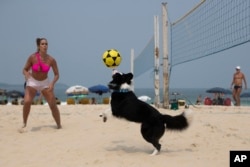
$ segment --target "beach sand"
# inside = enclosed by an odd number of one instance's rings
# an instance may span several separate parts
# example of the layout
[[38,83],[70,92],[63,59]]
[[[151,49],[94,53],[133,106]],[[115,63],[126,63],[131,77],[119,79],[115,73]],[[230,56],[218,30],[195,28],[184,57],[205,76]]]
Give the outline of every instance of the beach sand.
[[[189,110],[193,110],[193,119],[192,123],[188,129],[182,132],[166,131],[165,135],[161,138],[162,149],[159,155],[154,156],[150,156],[153,150],[153,146],[145,141],[140,134],[140,125],[110,116],[105,124],[99,116],[102,111],[107,109],[110,105],[59,105],[63,129],[57,130],[55,124],[48,106],[36,105],[32,106],[26,133],[19,133],[18,130],[22,124],[22,106],[2,105],[0,107],[0,166],[5,167],[80,167],[88,166],[95,167],[150,167],[154,166],[163,167],[194,167],[192,166],[203,167],[219,166],[224,167],[229,166],[229,150],[250,150],[250,107],[202,106],[196,108],[191,106]],[[185,109],[180,109],[176,111],[160,109],[160,112],[174,115],[183,111]]]

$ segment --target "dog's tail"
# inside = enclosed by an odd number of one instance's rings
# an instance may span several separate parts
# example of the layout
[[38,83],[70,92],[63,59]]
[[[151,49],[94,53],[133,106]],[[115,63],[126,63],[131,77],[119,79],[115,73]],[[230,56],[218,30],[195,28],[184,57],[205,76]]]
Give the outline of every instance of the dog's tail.
[[191,110],[188,110],[179,115],[173,116],[167,115],[163,115],[163,118],[166,125],[166,128],[172,130],[183,130],[185,129],[190,125],[192,117],[191,112]]

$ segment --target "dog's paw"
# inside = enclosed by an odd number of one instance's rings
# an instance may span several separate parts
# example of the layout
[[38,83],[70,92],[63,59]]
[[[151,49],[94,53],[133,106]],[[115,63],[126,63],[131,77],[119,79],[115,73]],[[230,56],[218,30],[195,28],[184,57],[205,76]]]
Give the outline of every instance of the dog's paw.
[[103,122],[106,122],[107,120],[107,116],[105,114],[101,113],[102,114],[98,114],[100,115],[98,116],[103,118]]
[[188,122],[190,125],[193,120],[193,111],[191,109],[187,109],[184,111],[184,115],[188,121]]
[[159,154],[159,150],[155,149],[154,150],[152,153],[151,155],[150,153],[150,156],[154,156],[158,154]]

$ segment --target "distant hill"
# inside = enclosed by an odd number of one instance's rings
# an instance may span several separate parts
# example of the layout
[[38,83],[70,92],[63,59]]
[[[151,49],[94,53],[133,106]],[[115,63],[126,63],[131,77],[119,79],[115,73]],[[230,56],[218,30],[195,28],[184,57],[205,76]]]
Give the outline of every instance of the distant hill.
[[[0,83],[0,89],[3,89],[8,91],[11,90],[16,90],[23,91],[24,89],[24,85],[22,84],[14,84]],[[69,86],[65,84],[61,83],[56,83],[55,89],[61,89],[66,90]]]

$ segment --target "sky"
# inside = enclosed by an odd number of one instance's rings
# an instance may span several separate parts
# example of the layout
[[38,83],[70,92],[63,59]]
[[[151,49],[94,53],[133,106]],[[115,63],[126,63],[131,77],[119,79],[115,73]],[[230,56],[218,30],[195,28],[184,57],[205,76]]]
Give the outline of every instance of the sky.
[[[66,0],[1,0],[0,5],[0,77],[0,83],[19,84],[23,84],[24,78],[22,71],[24,65],[29,55],[36,51],[36,45],[35,41],[37,37],[43,37],[47,38],[49,45],[48,53],[56,59],[59,68],[60,76],[58,83],[62,83],[69,86],[74,85],[82,85],[88,87],[98,84],[107,84],[111,79],[111,70],[104,65],[102,61],[102,55],[106,49],[116,48],[120,53],[123,58],[118,70],[125,73],[130,72],[130,51],[134,48],[135,56],[141,53],[154,33],[154,16],[159,16],[161,21],[162,9],[162,2],[167,2],[167,6],[170,22],[174,22],[198,4],[202,0],[168,0],[164,1],[160,0]],[[240,65],[248,83],[250,80],[250,67],[249,63],[250,47],[250,42],[214,55],[190,62],[175,66],[172,70],[170,81],[170,88],[208,88],[217,86],[229,88],[232,80],[233,75],[236,66]],[[135,87],[142,88],[154,88],[154,78],[153,69],[134,79]],[[51,69],[49,76],[52,78],[53,74]]]

